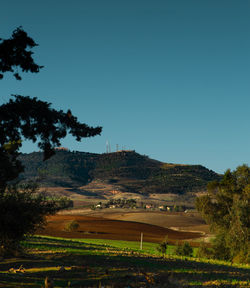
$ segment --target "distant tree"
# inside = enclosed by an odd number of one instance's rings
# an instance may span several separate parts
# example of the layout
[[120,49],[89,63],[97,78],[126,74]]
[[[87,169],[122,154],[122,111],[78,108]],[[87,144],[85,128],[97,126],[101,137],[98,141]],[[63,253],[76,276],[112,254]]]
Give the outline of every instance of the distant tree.
[[180,207],[178,205],[174,205],[173,209],[175,213],[176,212],[180,212]]
[[178,244],[175,248],[175,254],[180,256],[184,256],[191,257],[193,254],[193,249],[189,243],[188,242],[184,242],[183,244],[178,243]]
[[163,255],[165,255],[167,253],[167,249],[169,244],[167,235],[164,240],[157,246],[157,250]]
[[250,168],[246,165],[239,166],[235,171],[226,170],[222,180],[219,183],[218,181],[212,182],[208,185],[208,194],[196,199],[196,206],[198,210],[209,225],[211,229],[216,235],[213,245],[214,256],[220,259],[249,262],[250,254],[249,248],[250,246],[250,215],[249,211],[250,195]]
[[[58,209],[65,208],[65,204],[70,205],[68,201],[55,201],[51,199],[40,198],[33,193],[24,189],[21,192],[17,185],[12,189],[7,186],[9,182],[15,180],[24,169],[22,163],[18,160],[19,152],[23,140],[30,140],[34,142],[38,142],[38,146],[44,153],[44,160],[48,159],[55,153],[54,148],[61,145],[61,140],[69,133],[79,141],[83,138],[95,136],[101,134],[102,127],[90,127],[83,123],[78,122],[77,118],[73,115],[69,109],[66,113],[61,110],[57,110],[50,108],[51,104],[28,96],[14,95],[14,99],[10,99],[8,103],[0,105],[0,206],[6,210],[1,210],[0,219],[0,246],[5,248],[11,243],[18,243],[24,234],[34,232],[37,226],[43,223],[46,215],[55,213]],[[4,73],[11,72],[17,80],[22,80],[17,70],[20,69],[24,72],[38,73],[42,66],[37,65],[34,61],[32,57],[33,52],[29,50],[38,45],[31,39],[23,29],[19,27],[13,33],[10,39],[0,39],[0,79],[3,78]],[[16,227],[9,219],[13,219],[13,215],[18,219],[23,219],[23,225]]]
[[77,220],[71,220],[70,222],[66,223],[65,228],[66,231],[71,232],[77,231],[77,229],[78,229],[80,225]]

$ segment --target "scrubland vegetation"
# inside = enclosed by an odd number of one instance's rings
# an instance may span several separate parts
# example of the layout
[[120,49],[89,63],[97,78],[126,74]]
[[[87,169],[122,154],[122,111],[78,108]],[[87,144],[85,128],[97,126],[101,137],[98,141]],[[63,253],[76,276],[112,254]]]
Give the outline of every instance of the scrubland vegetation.
[[25,172],[21,176],[22,179],[39,179],[44,186],[49,186],[78,187],[83,186],[97,179],[105,183],[113,185],[117,190],[126,191],[143,194],[154,193],[167,193],[184,194],[187,192],[195,192],[205,190],[208,182],[220,179],[220,175],[200,165],[187,165],[167,164],[149,158],[134,151],[98,154],[81,152],[57,151],[55,155],[44,163],[42,153],[36,152],[28,154],[22,154],[18,157],[26,168]]

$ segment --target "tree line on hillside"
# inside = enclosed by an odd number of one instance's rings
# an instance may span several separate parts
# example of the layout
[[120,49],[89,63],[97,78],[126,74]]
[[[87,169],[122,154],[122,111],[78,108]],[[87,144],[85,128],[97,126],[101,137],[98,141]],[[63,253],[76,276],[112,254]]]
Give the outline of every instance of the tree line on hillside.
[[137,206],[137,201],[134,199],[123,199],[119,198],[117,199],[111,199],[107,201],[104,203],[100,202],[96,205],[94,205],[91,207],[94,211],[97,207],[98,209],[109,208],[136,208]]
[[163,211],[172,212],[182,212],[186,211],[187,207],[184,205],[177,205],[173,203],[172,205],[165,205],[154,203],[146,202],[148,203],[146,203],[142,201],[137,202],[136,199],[125,199],[120,198],[116,199],[111,199],[105,202],[101,202],[101,201],[97,204],[92,205],[91,208],[93,210],[107,208],[130,208],[137,209],[135,208],[143,209]]
[[209,181],[221,179],[220,175],[199,165],[171,165],[167,166],[160,162],[141,155],[133,151],[124,153],[113,153],[97,154],[78,152],[57,151],[54,157],[43,163],[41,153],[34,153],[22,155],[19,158],[26,167],[25,173],[21,175],[22,179],[40,179],[43,186],[70,186],[77,187],[85,185],[93,180],[99,179],[111,184],[115,184],[120,186],[122,190],[138,193],[146,194],[151,193],[171,193],[182,194],[186,192],[192,192],[206,190],[206,186]]
[[79,152],[56,151],[56,152],[53,158],[48,159],[48,161],[42,161],[42,153],[35,152],[28,154],[20,154],[19,159],[23,164],[26,168],[24,173],[20,174],[20,180],[25,181],[32,179],[37,180],[44,186],[81,186],[86,184],[92,180],[90,173],[91,170],[94,169],[96,160],[96,154],[89,153]]

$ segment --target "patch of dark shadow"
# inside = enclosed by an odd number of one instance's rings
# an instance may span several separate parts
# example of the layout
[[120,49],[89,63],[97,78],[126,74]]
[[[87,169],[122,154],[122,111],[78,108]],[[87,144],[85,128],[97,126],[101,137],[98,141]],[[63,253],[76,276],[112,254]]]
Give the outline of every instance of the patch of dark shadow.
[[77,231],[84,234],[101,234],[101,235],[105,234],[109,234],[111,233],[104,232],[90,231]]
[[118,182],[118,179],[108,179],[108,184],[113,184]]
[[[63,238],[59,240],[57,239],[42,237],[38,236],[28,237],[31,246],[32,245],[47,245],[47,243],[57,246],[58,245],[58,241],[61,245],[67,246],[71,246],[83,248],[83,249],[90,246],[92,247],[99,248],[100,244],[92,244],[94,243],[89,244],[79,241],[75,241],[63,239]],[[25,243],[23,243],[24,247],[29,245],[29,243],[28,242],[25,246]]]
[[60,187],[71,188],[73,187],[72,183],[69,182],[71,181],[64,181],[60,179],[58,180],[51,178],[47,179],[43,182],[45,183],[45,181],[47,185],[45,186],[51,187],[49,186],[54,187]]
[[48,248],[52,250],[59,250],[63,248],[66,249],[71,249],[88,250],[101,250],[101,248],[96,246],[94,247],[88,246],[87,244],[83,243],[79,244],[81,243],[71,245],[67,244],[58,244],[48,243],[44,244],[34,243],[30,243],[32,244],[23,245],[24,247],[29,248],[34,248],[43,250],[47,250]]
[[83,191],[77,188],[73,187],[72,186],[69,190],[68,188],[68,191],[81,195],[84,195],[82,196],[86,195]]
[[79,190],[75,189],[78,191],[73,191],[76,193],[84,196],[88,196],[97,197],[101,199],[106,199],[106,198],[95,192],[93,192],[86,190],[81,190],[77,189]]
[[71,180],[77,183],[77,182],[80,183],[82,184],[80,185],[86,185],[88,182],[88,180],[90,177],[88,174],[84,175],[86,177],[80,177],[76,175],[72,174],[71,173],[70,178]]

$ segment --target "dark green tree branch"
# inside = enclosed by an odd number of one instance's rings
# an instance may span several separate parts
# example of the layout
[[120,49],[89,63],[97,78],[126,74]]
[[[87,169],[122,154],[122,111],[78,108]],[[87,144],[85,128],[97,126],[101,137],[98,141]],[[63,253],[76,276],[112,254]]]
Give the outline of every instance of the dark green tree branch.
[[38,73],[43,66],[40,66],[35,63],[32,57],[33,53],[32,51],[28,50],[33,48],[39,45],[34,42],[34,40],[29,37],[25,31],[20,27],[13,32],[11,39],[0,39],[0,73],[0,79],[2,79],[4,75],[3,73],[9,72],[13,73],[13,76],[18,80],[22,79],[18,72],[18,68],[21,68],[22,72],[27,72]]
[[[4,254],[9,249],[17,246],[25,234],[34,233],[39,225],[45,224],[45,216],[52,214],[61,209],[68,207],[72,203],[65,199],[50,199],[45,195],[37,193],[36,188],[22,187],[14,185],[8,185],[9,182],[17,178],[24,168],[18,159],[19,151],[23,140],[30,140],[37,143],[39,148],[44,152],[44,161],[49,158],[55,153],[54,148],[61,145],[61,141],[67,134],[71,134],[77,141],[100,134],[103,128],[99,127],[90,127],[86,124],[80,123],[69,109],[66,113],[61,110],[56,110],[52,108],[50,103],[26,96],[16,95],[12,95],[15,97],[0,106],[0,212],[0,253]],[[0,79],[3,78],[4,73],[11,72],[17,80],[22,80],[18,72],[19,67],[24,72],[38,73],[42,67],[36,64],[32,57],[33,52],[29,51],[37,45],[22,28],[17,28],[13,33],[10,39],[0,40]]]

